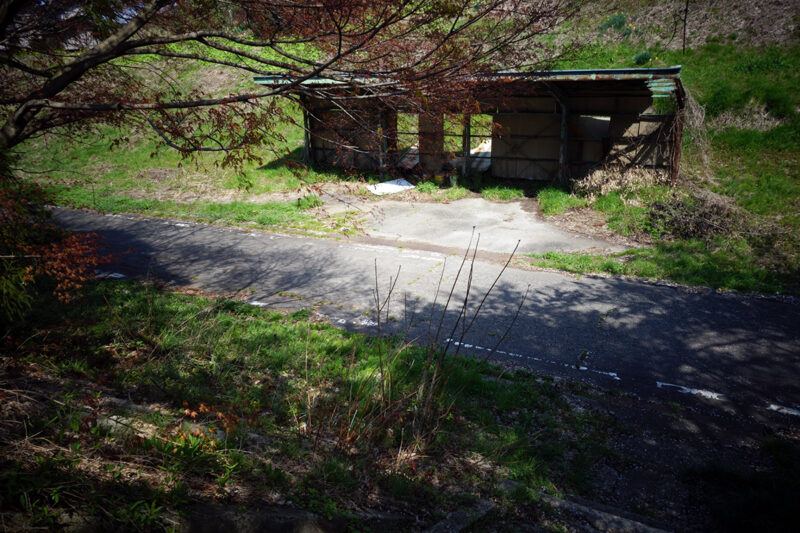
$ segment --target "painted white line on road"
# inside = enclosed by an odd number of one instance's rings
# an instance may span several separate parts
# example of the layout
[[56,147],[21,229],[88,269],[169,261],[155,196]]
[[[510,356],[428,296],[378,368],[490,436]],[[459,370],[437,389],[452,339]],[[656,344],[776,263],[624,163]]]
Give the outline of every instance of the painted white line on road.
[[786,415],[796,416],[800,417],[800,410],[783,406],[776,404],[770,404],[767,410],[778,412],[782,414],[788,414]]
[[176,227],[182,227],[180,228],[187,227],[191,227],[191,224],[187,223],[170,221],[168,220],[163,220],[165,221],[160,222],[165,225]]
[[621,381],[621,379],[616,372],[601,371],[599,370],[593,369],[589,369],[591,372],[611,377],[615,380],[617,381]]
[[[352,325],[361,326],[373,327],[378,325],[378,323],[372,320],[368,319],[364,317],[360,317],[360,318],[349,321]],[[335,323],[340,325],[344,325],[348,323],[348,320],[343,318],[335,317],[316,311],[314,313],[321,318],[329,319],[333,323]]]
[[[320,312],[315,310],[315,314],[320,317],[329,319],[332,322],[343,325],[348,323],[346,319],[333,317],[329,315]],[[353,323],[356,324],[355,320]]]
[[250,305],[258,307],[268,307],[270,304],[267,303],[254,300],[253,300],[246,302]]
[[[446,338],[444,342],[446,343],[450,342],[454,345],[463,347],[469,349],[492,351],[492,349],[490,348],[465,343],[461,343],[450,338]],[[532,357],[517,353],[498,350],[494,352],[512,357],[519,358],[537,359]]]
[[[563,362],[543,359],[532,355],[522,354],[500,350],[495,350],[495,353],[516,358],[525,359],[557,366],[562,366],[566,368],[575,369],[575,365]],[[610,377],[616,381],[622,381],[616,372],[601,371],[584,366],[580,366],[576,368],[581,371],[585,371]],[[492,348],[476,345],[464,343],[462,344],[451,339],[446,339],[445,342],[451,342],[457,346],[461,346],[467,349],[478,350],[492,351]]]
[[724,395],[716,392],[700,389],[696,389],[680,385],[657,381],[657,388],[662,388],[669,387],[678,389],[679,393],[697,395],[709,399],[720,401],[724,399]]

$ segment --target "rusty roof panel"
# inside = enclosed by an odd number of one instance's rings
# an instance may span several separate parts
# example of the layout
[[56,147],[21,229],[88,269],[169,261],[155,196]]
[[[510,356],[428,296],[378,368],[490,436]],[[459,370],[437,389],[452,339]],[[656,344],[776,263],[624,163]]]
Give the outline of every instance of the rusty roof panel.
[[[543,82],[558,84],[569,96],[591,92],[601,92],[606,94],[628,92],[637,92],[648,93],[655,97],[676,97],[682,105],[684,93],[680,77],[681,65],[661,68],[584,69],[533,71],[502,71],[471,76],[467,81],[484,82],[490,85],[494,82],[514,83],[533,88]],[[380,80],[376,78],[362,78],[334,74],[326,77],[312,77],[302,81],[300,85],[338,87],[392,83],[391,80]],[[290,74],[276,73],[268,75],[253,77],[256,84],[277,86],[293,83],[299,78]]]

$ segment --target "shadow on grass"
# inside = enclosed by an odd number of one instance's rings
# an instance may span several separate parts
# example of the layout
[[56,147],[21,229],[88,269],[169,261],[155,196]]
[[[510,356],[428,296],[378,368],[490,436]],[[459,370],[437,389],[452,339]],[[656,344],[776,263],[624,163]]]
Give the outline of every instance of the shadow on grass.
[[38,457],[35,466],[25,466],[14,461],[0,462],[0,493],[5,511],[12,515],[26,516],[30,526],[45,529],[59,529],[69,524],[77,531],[100,531],[121,528],[125,530],[152,530],[168,525],[164,521],[166,507],[186,502],[186,487],[181,484],[170,490],[155,490],[143,480],[105,479],[100,473],[91,474],[85,470],[78,470],[73,467],[79,460],[62,455],[54,458]]

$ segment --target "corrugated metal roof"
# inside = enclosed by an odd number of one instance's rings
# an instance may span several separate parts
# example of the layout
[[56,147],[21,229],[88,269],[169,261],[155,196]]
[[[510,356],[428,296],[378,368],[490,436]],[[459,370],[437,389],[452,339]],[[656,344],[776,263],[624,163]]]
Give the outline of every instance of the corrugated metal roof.
[[679,76],[681,69],[681,65],[659,68],[630,68],[608,69],[576,69],[566,70],[522,71],[503,71],[486,75],[494,76],[530,79],[545,78],[551,81],[582,81],[625,80],[635,79],[640,80],[652,79],[667,76]]
[[[661,68],[582,69],[533,71],[504,71],[475,75],[472,80],[490,82],[494,80],[502,82],[518,81],[575,82],[643,82],[654,96],[662,97],[675,95],[683,99],[683,90],[680,78],[681,65]],[[302,81],[301,85],[311,86],[368,85],[389,81],[376,78],[361,78],[354,76],[334,74],[326,77],[311,77]],[[295,83],[299,77],[286,73],[277,73],[254,77],[255,83],[263,85],[281,85]]]

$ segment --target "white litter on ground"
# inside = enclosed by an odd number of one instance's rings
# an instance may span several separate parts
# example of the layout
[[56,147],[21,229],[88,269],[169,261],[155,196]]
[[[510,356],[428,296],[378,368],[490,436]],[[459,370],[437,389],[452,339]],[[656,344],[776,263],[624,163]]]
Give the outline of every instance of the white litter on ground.
[[406,180],[401,178],[373,185],[367,186],[367,189],[372,193],[376,195],[384,195],[397,193],[414,188],[412,184]]

